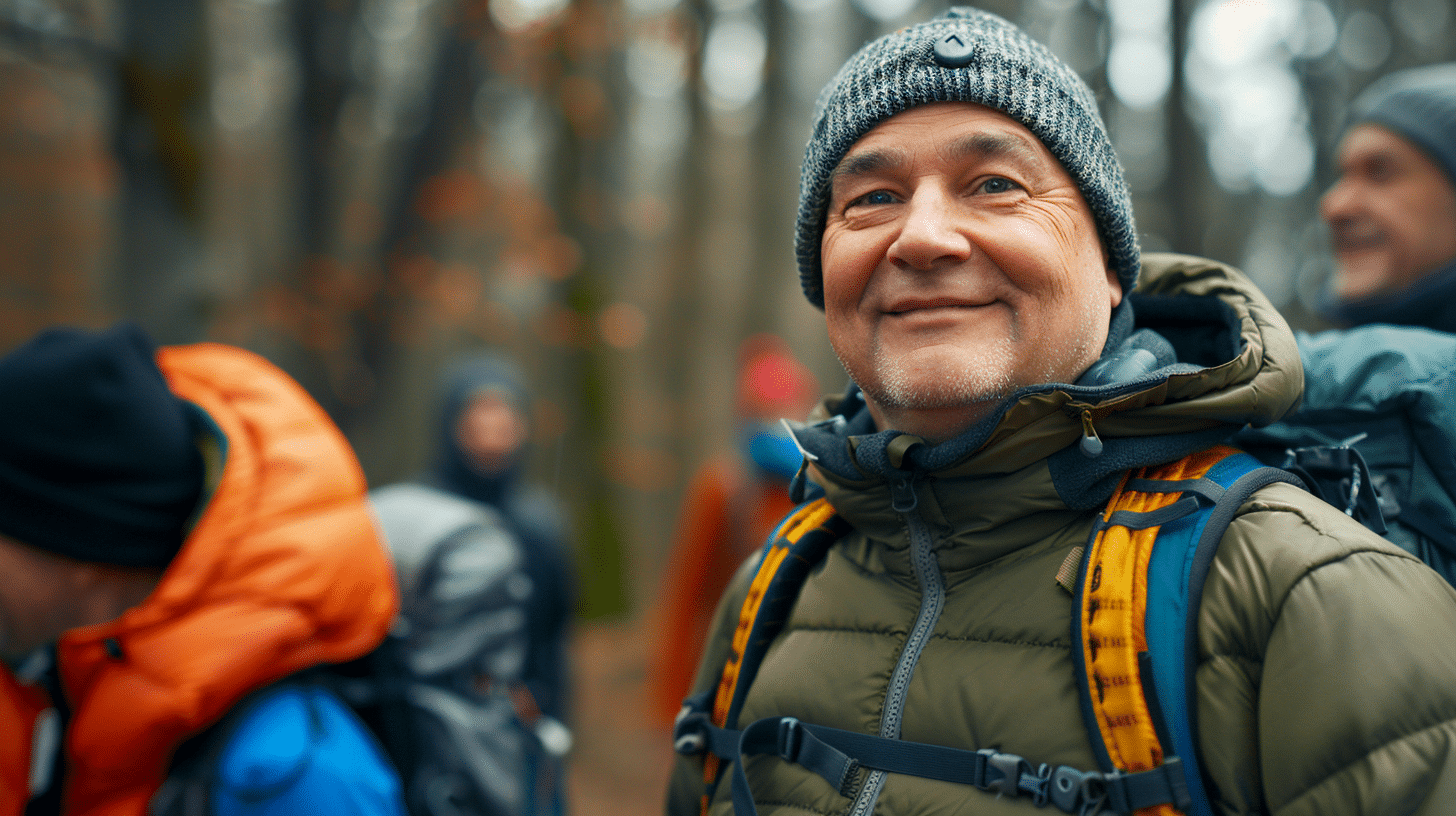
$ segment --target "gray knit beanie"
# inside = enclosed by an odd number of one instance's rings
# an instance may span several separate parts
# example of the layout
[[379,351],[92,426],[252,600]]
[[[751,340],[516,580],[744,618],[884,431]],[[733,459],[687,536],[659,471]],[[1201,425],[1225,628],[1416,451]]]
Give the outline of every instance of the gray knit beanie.
[[1076,73],[1042,45],[1001,17],[970,7],[955,7],[933,20],[889,34],[866,45],[847,62],[820,95],[802,169],[795,249],[804,292],[813,305],[824,308],[820,251],[833,170],[857,140],[881,122],[907,109],[943,101],[973,102],[998,110],[1022,124],[1046,146],[1077,184],[1092,213],[1124,292],[1133,290],[1141,262],[1129,191],[1091,91]]
[[1397,72],[1383,77],[1358,96],[1353,106],[1351,124],[1372,123],[1381,125],[1408,139],[1429,154],[1442,168],[1451,180],[1456,184],[1456,63],[1446,63]]

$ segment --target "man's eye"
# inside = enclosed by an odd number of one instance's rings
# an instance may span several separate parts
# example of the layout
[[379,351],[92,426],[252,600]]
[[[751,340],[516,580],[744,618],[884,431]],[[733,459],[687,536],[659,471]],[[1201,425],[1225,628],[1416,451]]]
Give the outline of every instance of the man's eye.
[[894,196],[889,192],[884,190],[877,190],[855,198],[849,204],[849,206],[873,206],[893,203],[895,200]]
[[980,188],[983,193],[994,194],[1008,192],[1019,189],[1019,185],[1005,178],[999,177],[993,177],[983,182]]
[[1386,183],[1391,181],[1396,178],[1398,174],[1398,170],[1394,163],[1387,161],[1374,161],[1369,164],[1367,168],[1367,175],[1370,180],[1377,183]]

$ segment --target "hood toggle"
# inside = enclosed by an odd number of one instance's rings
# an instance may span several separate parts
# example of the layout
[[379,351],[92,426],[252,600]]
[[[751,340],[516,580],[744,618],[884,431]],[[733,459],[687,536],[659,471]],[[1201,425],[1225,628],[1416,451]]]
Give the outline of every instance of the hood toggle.
[[920,437],[909,434],[901,434],[890,442],[886,450],[891,466],[899,472],[890,479],[893,509],[902,514],[908,514],[916,509],[918,502],[914,487],[915,472],[907,472],[907,459],[910,451],[917,446],[924,445],[924,440]]
[[[802,503],[805,499],[808,485],[807,478],[807,473],[810,463],[818,461],[819,457],[806,449],[795,433],[795,429],[788,419],[781,419],[780,421],[802,458],[799,466],[789,483],[789,497],[796,504]],[[842,422],[842,417],[835,418]]]
[[1081,419],[1083,435],[1079,444],[1080,452],[1089,459],[1096,459],[1103,453],[1104,445],[1097,433],[1094,426],[1092,413],[1090,407],[1081,407]]

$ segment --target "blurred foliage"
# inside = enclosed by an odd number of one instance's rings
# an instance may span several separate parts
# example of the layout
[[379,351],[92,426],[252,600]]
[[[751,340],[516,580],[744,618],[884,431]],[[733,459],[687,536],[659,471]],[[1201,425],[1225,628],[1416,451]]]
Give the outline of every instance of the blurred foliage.
[[[625,615],[652,593],[684,477],[701,458],[733,442],[733,372],[738,341],[757,330],[779,332],[826,384],[843,382],[816,313],[799,295],[790,245],[800,156],[816,92],[862,41],[939,11],[931,0],[56,0],[0,0],[0,347],[9,348],[52,322],[100,325],[122,317],[138,320],[164,342],[225,341],[261,351],[298,378],[342,426],[375,484],[409,477],[430,459],[436,373],[453,355],[486,346],[517,356],[535,384],[536,476],[559,490],[575,512],[588,616]],[[1383,71],[1456,56],[1450,0],[989,0],[985,6],[1021,23],[1079,69],[1098,93],[1132,181],[1146,247],[1201,253],[1244,265],[1300,325],[1324,275],[1323,234],[1312,216],[1349,98]]]

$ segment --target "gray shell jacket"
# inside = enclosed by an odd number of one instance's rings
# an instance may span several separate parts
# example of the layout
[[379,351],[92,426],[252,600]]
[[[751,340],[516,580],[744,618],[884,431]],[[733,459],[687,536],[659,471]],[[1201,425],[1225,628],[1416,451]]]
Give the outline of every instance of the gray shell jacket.
[[[1265,298],[1236,270],[1197,258],[1151,255],[1131,307],[1118,310],[1104,360],[1151,360],[1105,382],[1041,386],[1013,394],[1001,411],[956,438],[932,447],[893,431],[876,431],[854,399],[830,399],[798,437],[817,458],[812,474],[852,529],[811,574],[750,688],[739,725],[772,715],[883,736],[969,749],[994,748],[1039,762],[1097,769],[1079,706],[1071,649],[1072,597],[1054,579],[1073,548],[1085,544],[1095,515],[1126,468],[1178,459],[1249,423],[1266,425],[1298,404],[1303,374],[1293,335]],[[1456,804],[1456,591],[1419,561],[1296,487],[1276,483],[1254,493],[1227,530],[1208,576],[1200,607],[1196,702],[1200,755],[1215,814],[1452,814]],[[997,797],[966,786],[876,771],[863,774],[846,797],[811,772],[773,757],[754,757],[745,765],[760,814],[1008,814],[1034,811],[1031,799]],[[721,602],[694,691],[716,686],[751,572],[745,564]],[[696,814],[705,788],[700,757],[681,757],[675,766],[666,807],[671,816]],[[1086,417],[1106,447],[1095,459],[1078,450]],[[715,816],[732,812],[726,780],[708,805]],[[896,491],[914,491],[915,509],[903,514],[891,509]]]

